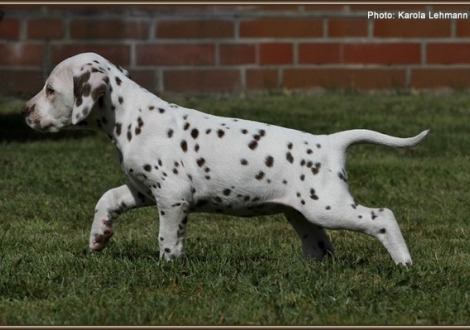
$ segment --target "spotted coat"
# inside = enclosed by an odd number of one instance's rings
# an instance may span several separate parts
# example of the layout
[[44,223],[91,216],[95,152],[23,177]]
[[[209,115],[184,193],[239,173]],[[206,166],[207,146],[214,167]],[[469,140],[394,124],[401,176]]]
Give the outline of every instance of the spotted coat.
[[104,132],[116,147],[122,169],[129,178],[129,182],[105,193],[97,204],[90,236],[90,248],[97,251],[102,250],[113,233],[112,222],[118,215],[129,209],[156,204],[159,210],[160,228],[158,239],[161,257],[168,259],[182,257],[188,216],[192,212],[215,212],[243,217],[283,213],[299,235],[304,256],[320,259],[334,250],[324,228],[356,230],[377,237],[386,248],[396,263],[411,263],[411,258],[392,212],[386,208],[372,209],[356,204],[348,191],[348,176],[346,170],[346,150],[349,145],[364,142],[400,147],[413,146],[422,140],[427,132],[411,138],[398,138],[367,130],[351,130],[328,135],[317,135],[263,123],[235,118],[219,117],[164,101],[132,81],[127,71],[96,54],[86,53],[66,59],[53,70],[42,90],[26,104],[22,111],[28,125],[37,130],[55,132],[65,128],[93,129]]

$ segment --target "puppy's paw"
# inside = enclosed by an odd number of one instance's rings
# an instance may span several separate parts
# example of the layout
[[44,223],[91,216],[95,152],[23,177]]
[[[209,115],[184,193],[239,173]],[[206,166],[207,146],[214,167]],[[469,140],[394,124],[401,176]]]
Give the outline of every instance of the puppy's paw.
[[90,240],[89,247],[91,251],[99,252],[103,250],[106,246],[109,240],[113,235],[113,230],[111,226],[111,224],[109,220],[104,220],[102,221],[103,225],[95,231],[93,229],[90,235]]

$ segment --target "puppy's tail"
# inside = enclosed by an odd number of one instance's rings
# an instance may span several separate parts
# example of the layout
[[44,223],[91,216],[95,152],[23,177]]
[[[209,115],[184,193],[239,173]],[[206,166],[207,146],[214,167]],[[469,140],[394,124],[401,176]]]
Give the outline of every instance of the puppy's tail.
[[410,147],[414,146],[423,140],[428,134],[429,130],[426,130],[413,137],[405,138],[400,138],[380,133],[375,131],[362,129],[355,129],[353,130],[343,131],[329,135],[330,143],[340,149],[346,150],[350,146],[354,144],[365,143],[369,143],[394,147]]

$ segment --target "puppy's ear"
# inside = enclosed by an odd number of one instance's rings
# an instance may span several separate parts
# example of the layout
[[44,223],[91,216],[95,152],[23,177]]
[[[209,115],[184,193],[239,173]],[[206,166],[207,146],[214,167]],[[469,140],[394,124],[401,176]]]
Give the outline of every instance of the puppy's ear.
[[72,113],[72,124],[77,124],[86,118],[91,111],[97,100],[105,94],[107,90],[109,79],[105,72],[100,69],[95,68],[89,65],[86,65],[79,68],[73,72],[73,83],[74,103]]

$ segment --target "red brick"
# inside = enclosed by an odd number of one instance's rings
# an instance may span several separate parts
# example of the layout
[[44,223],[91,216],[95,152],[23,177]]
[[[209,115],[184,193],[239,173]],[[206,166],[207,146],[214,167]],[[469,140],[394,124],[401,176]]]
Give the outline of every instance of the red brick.
[[367,64],[371,64],[375,63],[380,64],[405,64],[420,63],[421,57],[420,45],[417,43],[357,43],[350,44],[343,44],[344,59],[344,63]]
[[33,39],[43,39],[41,38],[50,39],[55,39],[63,37],[63,25],[62,20],[58,19],[31,19],[27,21],[27,37]]
[[12,44],[0,44],[0,65],[15,66],[41,66],[43,62],[43,45],[37,45],[18,43]]
[[2,5],[2,10],[5,12],[17,11],[21,10],[22,11],[35,12],[39,12],[47,6],[41,4],[37,5],[31,4],[25,5],[27,4],[8,4],[6,5]]
[[15,18],[3,18],[0,22],[0,40],[8,40],[19,39],[19,20]]
[[89,52],[95,52],[109,60],[115,64],[120,65],[124,67],[130,65],[130,47],[126,45],[118,44],[59,44],[50,46],[51,54],[51,63],[55,65],[56,64],[69,57],[76,55],[80,53]]
[[256,58],[256,46],[252,44],[222,44],[219,49],[220,55],[220,64],[225,65],[255,64]]
[[187,92],[211,92],[234,91],[240,89],[240,74],[239,70],[228,70],[217,69],[213,70],[175,70],[165,71],[163,75],[164,83],[164,91]]
[[379,89],[402,88],[406,87],[406,73],[404,69],[344,69],[340,68],[316,69],[294,68],[296,69],[286,69],[284,72],[284,79],[283,86],[289,89],[329,88],[344,88],[367,89]]
[[42,71],[36,69],[34,70],[0,70],[0,89],[2,92],[2,94],[10,93],[21,94],[25,96],[29,97],[38,92],[43,87],[44,83],[44,79]]
[[411,5],[405,4],[350,4],[350,11],[425,11],[427,4],[409,4]]
[[470,87],[470,69],[456,68],[417,68],[411,70],[411,87],[418,89],[454,88]]
[[74,15],[80,14],[93,15],[97,15],[102,16],[103,12],[110,13],[110,12],[117,13],[123,13],[127,11],[131,6],[127,5],[121,5],[117,3],[113,4],[105,4],[97,2],[92,3],[90,0],[89,4],[79,4],[71,2],[68,5],[65,1],[63,4],[53,4],[52,2],[42,7],[49,12],[53,11],[58,12],[62,11],[65,12],[73,12]]
[[133,81],[134,81],[141,86],[145,88],[151,92],[155,94],[157,86],[157,81],[155,72],[154,70],[144,69],[134,69],[132,70],[128,70]]
[[366,37],[368,28],[368,20],[365,18],[331,18],[328,22],[328,37]]
[[259,18],[261,19],[245,20],[241,21],[240,24],[239,31],[240,37],[274,37],[278,38],[295,37],[319,37],[323,35],[323,20],[319,18]]
[[328,4],[317,4],[313,5],[304,5],[304,9],[308,11],[346,11],[347,9],[347,5],[341,4],[342,5]]
[[181,20],[159,21],[157,25],[155,35],[159,38],[234,38],[234,23],[229,21],[219,20],[211,20],[207,19],[205,20]]
[[278,69],[248,69],[246,72],[246,88],[249,90],[254,90],[271,89],[278,88],[279,86],[278,73]]
[[264,43],[259,45],[259,60],[260,64],[288,64],[293,62],[293,45],[289,43]]
[[256,6],[256,10],[261,10],[272,11],[270,10],[279,11],[296,11],[300,8],[299,7],[298,5],[293,5],[275,4],[268,4],[264,5],[258,5]]
[[84,39],[120,39],[124,38],[139,39],[147,39],[149,36],[149,23],[144,20],[135,20],[123,19],[125,20],[107,19],[91,20],[89,19],[83,20],[75,20],[70,23],[70,31],[71,38]]
[[432,6],[432,12],[440,11],[455,12],[469,12],[470,10],[470,5],[466,4],[435,4],[433,5]]
[[343,52],[343,45],[338,43],[301,43],[298,47],[298,59],[299,63],[303,64],[310,63],[320,64],[337,63],[341,63],[343,60],[342,56]]
[[442,20],[416,19],[404,20],[402,19],[398,20],[378,19],[374,21],[374,36],[379,37],[414,37],[418,38],[445,37],[450,37],[451,33],[451,24],[450,20]]
[[462,20],[458,19],[460,20],[456,20],[456,36],[459,37],[469,37],[470,35],[470,20]]
[[154,4],[134,5],[132,6],[134,11],[144,11],[148,13],[150,11],[155,11],[160,13],[163,12],[167,12],[178,13],[186,11],[189,12],[195,12],[199,11],[204,12],[211,12],[214,6],[212,5],[196,4],[198,5],[188,4],[172,4],[168,3],[166,4]]
[[426,63],[455,64],[460,63],[470,63],[470,43],[428,43],[426,49],[426,54],[427,56]]
[[137,65],[215,65],[215,46],[212,44],[147,44],[145,45],[136,45],[136,61]]

